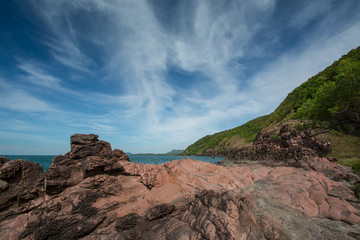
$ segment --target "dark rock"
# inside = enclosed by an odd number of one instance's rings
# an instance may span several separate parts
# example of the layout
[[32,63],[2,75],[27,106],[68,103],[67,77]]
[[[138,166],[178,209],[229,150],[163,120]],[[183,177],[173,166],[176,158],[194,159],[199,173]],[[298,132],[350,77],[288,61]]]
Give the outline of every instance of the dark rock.
[[141,217],[136,213],[132,213],[120,218],[116,221],[116,227],[115,227],[118,232],[129,230],[133,228],[139,224]]
[[92,217],[97,213],[97,209],[91,206],[98,198],[102,196],[103,195],[97,192],[87,192],[89,193],[85,193],[80,196],[80,201],[77,205],[73,207],[71,213],[74,214],[79,213],[88,218]]
[[96,157],[96,161],[103,158],[103,162],[112,162],[107,164],[110,165],[118,161],[129,161],[129,157],[122,151],[118,149],[112,150],[111,145],[107,142],[99,140],[97,135],[91,134],[88,135],[84,134],[76,134],[71,136],[71,151],[64,155],[65,156],[60,155],[54,158],[51,167],[60,166],[62,165],[67,166],[83,162],[90,161],[91,158],[87,157]]
[[201,154],[197,154],[195,155],[204,156],[224,156],[224,154],[219,152],[219,151],[212,149],[204,149],[202,153]]
[[83,134],[76,134],[71,136],[71,151],[64,155],[60,155],[54,158],[50,167],[45,174],[47,178],[46,192],[53,195],[61,192],[68,187],[76,185],[85,178],[101,174],[119,175],[123,173],[124,171],[123,167],[118,163],[122,161],[129,161],[129,157],[122,151],[118,149],[112,150],[110,144],[104,141],[98,140],[98,135],[90,134],[89,135]]
[[20,206],[29,201],[38,197],[43,191],[44,181],[44,177],[43,168],[36,163],[23,160],[15,160],[4,163],[0,167],[0,189],[1,193],[0,204],[0,210],[2,211],[8,208],[13,205]]
[[85,218],[78,218],[75,216],[67,218],[63,218],[55,219],[50,220],[48,219],[43,222],[38,222],[38,224],[29,224],[26,229],[22,234],[21,232],[20,238],[23,238],[30,235],[30,234],[35,233],[32,239],[40,240],[41,239],[53,239],[51,240],[60,239],[69,239],[73,240],[78,239],[87,235],[95,229],[104,219],[104,215],[100,215],[93,219],[89,220]]
[[162,218],[170,214],[175,211],[175,206],[170,204],[160,204],[162,205],[158,205],[148,210],[146,215],[149,220],[151,221],[156,220],[160,218]]
[[52,195],[57,194],[61,192],[67,188],[73,186],[77,184],[82,180],[84,179],[84,174],[82,169],[81,166],[77,165],[64,166],[60,165],[55,167],[48,168],[46,172],[45,173],[46,179],[46,183],[45,187],[46,193]]
[[4,164],[5,163],[10,162],[10,159],[6,157],[2,156],[0,156],[0,166]]
[[116,149],[112,152],[111,145],[107,142],[98,140],[98,135],[90,134],[76,134],[71,136],[71,151],[64,155],[65,156],[60,155],[54,158],[53,161],[52,167],[62,165],[67,166],[75,164],[82,161],[87,157],[95,156],[104,159],[115,159],[112,161],[129,161],[128,157],[123,151]]
[[114,149],[112,152],[112,158],[118,159],[118,161],[130,161],[129,156],[121,150],[119,149]]
[[66,155],[71,159],[80,159],[84,158],[88,156],[98,156],[102,158],[110,158],[112,154],[112,152],[111,145],[107,142],[98,140],[98,135],[90,134],[76,134],[71,136],[71,151]]
[[284,123],[278,133],[270,130],[265,130],[257,134],[252,146],[246,147],[239,149],[232,149],[228,150],[226,159],[221,164],[225,165],[230,163],[255,162],[262,162],[269,166],[290,166],[299,168],[303,168],[307,170],[314,170],[322,173],[327,176],[337,180],[342,179],[353,179],[353,181],[358,181],[360,179],[350,168],[337,164],[335,158],[326,158],[325,156],[331,152],[330,142],[325,139],[319,139],[312,135],[306,131],[298,131]]
[[74,149],[79,147],[80,146],[91,145],[99,141],[98,138],[100,136],[93,134],[75,134],[70,137],[71,146],[71,150],[75,150]]

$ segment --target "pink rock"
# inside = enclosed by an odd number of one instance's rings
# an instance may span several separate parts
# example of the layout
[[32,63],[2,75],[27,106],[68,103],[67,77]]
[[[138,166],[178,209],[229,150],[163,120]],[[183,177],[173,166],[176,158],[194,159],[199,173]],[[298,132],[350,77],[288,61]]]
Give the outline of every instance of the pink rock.
[[[93,153],[104,153],[103,148],[93,147],[98,143],[97,136],[81,137],[74,139],[74,147],[79,155],[81,147],[87,148],[85,142],[91,145],[90,149],[98,150],[80,159],[70,158],[68,154],[55,159],[53,165],[46,173],[46,181],[43,174],[39,184],[29,184],[26,179],[38,179],[26,171],[28,178],[20,178],[30,195],[21,204],[9,199],[12,204],[5,204],[0,214],[0,239],[47,239],[51,238],[66,239],[249,239],[326,239],[333,237],[340,239],[351,239],[359,233],[356,226],[360,223],[358,201],[350,190],[340,183],[332,180],[317,172],[291,167],[268,167],[258,164],[221,166],[189,159],[177,160],[158,165],[149,165],[130,162],[118,151],[112,156],[105,155],[97,156]],[[16,189],[18,162],[7,162],[0,166],[2,187],[1,197],[9,189]],[[59,188],[55,191],[45,190],[45,185]],[[111,154],[114,151],[104,151]]]

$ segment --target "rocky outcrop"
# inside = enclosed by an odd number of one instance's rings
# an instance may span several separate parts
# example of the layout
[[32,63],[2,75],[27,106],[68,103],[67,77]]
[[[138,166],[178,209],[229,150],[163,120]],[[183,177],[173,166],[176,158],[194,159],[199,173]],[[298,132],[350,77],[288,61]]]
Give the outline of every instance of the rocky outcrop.
[[77,164],[86,161],[88,157],[97,157],[109,163],[106,165],[111,165],[118,160],[123,161],[129,161],[129,157],[122,151],[118,149],[112,150],[111,145],[107,142],[98,139],[99,136],[94,134],[75,134],[70,137],[71,151],[64,155],[65,156],[59,155],[53,159],[53,164],[49,167],[66,166]]
[[[359,203],[351,191],[341,183],[332,180],[317,172],[300,168],[280,166],[272,167],[255,164],[226,167],[198,161],[187,158],[158,165],[131,163],[123,154],[113,154],[108,145],[98,141],[95,135],[75,137],[70,152],[54,159],[51,168],[43,175],[37,172],[36,164],[20,165],[31,171],[22,171],[20,182],[33,194],[20,203],[9,199],[12,203],[0,211],[0,239],[165,239],[360,239],[359,224],[360,220]],[[1,192],[1,196],[11,188],[15,189],[19,162],[26,161],[16,160],[0,165],[1,180],[9,186]],[[65,187],[52,191],[43,188],[49,183],[49,179],[66,182]],[[93,149],[84,154],[85,149]]]
[[222,164],[226,165],[234,163],[259,162],[274,166],[290,166],[320,172],[327,176],[337,180],[345,179],[354,183],[360,180],[359,176],[353,173],[352,169],[349,167],[339,165],[336,159],[324,157],[331,152],[331,146],[329,141],[325,139],[320,139],[306,131],[298,131],[286,124],[283,124],[278,132],[272,131],[267,131],[259,132],[254,141],[252,146],[239,149],[230,149],[225,160]]
[[227,158],[236,161],[259,161],[282,162],[286,162],[293,161],[294,166],[301,166],[299,165],[295,165],[304,160],[317,156],[322,157],[331,151],[330,144],[327,140],[318,140],[307,131],[299,132],[287,125],[282,125],[279,132],[269,131],[259,132],[254,141],[252,146],[244,148],[228,150]]
[[64,155],[65,156],[60,155],[54,158],[50,167],[45,174],[46,178],[46,194],[57,194],[69,187],[77,184],[85,178],[96,175],[105,174],[115,175],[123,172],[123,168],[119,162],[124,161],[129,161],[129,157],[122,151],[118,149],[112,150],[111,145],[107,142],[99,140],[97,135],[91,134],[88,135],[84,134],[76,134],[71,136],[71,151]]
[[196,154],[194,155],[201,156],[223,156],[223,154],[216,150],[212,149],[204,149],[202,153]]

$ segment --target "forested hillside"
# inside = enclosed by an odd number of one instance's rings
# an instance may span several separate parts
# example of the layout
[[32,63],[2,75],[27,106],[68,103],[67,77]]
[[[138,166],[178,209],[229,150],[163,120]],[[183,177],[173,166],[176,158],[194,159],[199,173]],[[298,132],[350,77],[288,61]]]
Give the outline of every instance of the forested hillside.
[[321,72],[314,76],[291,92],[272,114],[255,119],[233,129],[206,136],[188,147],[184,152],[186,155],[203,154],[208,155],[212,153],[219,155],[225,155],[228,150],[234,148],[240,148],[250,144],[254,139],[258,132],[262,129],[277,125],[285,121],[295,121],[303,127],[309,128],[320,127],[329,131],[327,136],[332,143],[333,149],[332,156],[343,158],[347,157],[358,161],[360,137],[360,46],[356,49],[352,50]]
[[[190,155],[203,154],[210,155],[216,152],[217,155],[222,155],[226,153],[227,149],[231,148],[242,147],[251,144],[255,137],[258,131],[259,131],[266,126],[265,124],[268,119],[269,115],[267,115],[252,120],[238,127],[228,130],[217,133],[213,135],[209,135],[202,138],[195,143],[189,146],[184,152],[186,155]],[[206,150],[211,150],[207,152]]]

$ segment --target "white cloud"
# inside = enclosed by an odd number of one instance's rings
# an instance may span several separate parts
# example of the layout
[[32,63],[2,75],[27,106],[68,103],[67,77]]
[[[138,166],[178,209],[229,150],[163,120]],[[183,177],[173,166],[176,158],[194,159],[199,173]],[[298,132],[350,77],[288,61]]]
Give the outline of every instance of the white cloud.
[[56,111],[52,106],[45,101],[31,95],[25,91],[21,89],[16,85],[8,84],[4,79],[0,79],[0,81],[2,88],[0,88],[0,98],[2,99],[0,102],[0,107],[14,111],[23,112],[43,112]]
[[14,90],[11,92],[2,92],[1,91],[0,96],[2,100],[0,104],[1,107],[6,108],[10,110],[22,112],[34,112],[53,111],[53,109],[50,105],[43,101],[32,96],[25,92],[21,90]]
[[301,4],[305,5],[303,7],[299,7],[299,11],[294,14],[291,19],[290,24],[291,25],[297,27],[304,27],[304,26],[318,17],[324,14],[328,13],[332,6],[332,5],[336,4],[335,1],[331,0],[318,0],[316,1],[305,1],[301,3]]
[[74,2],[68,1],[43,1],[40,5],[37,1],[33,1],[33,6],[39,17],[41,17],[43,23],[48,29],[51,35],[46,36],[41,40],[51,49],[50,51],[56,60],[60,63],[68,67],[88,73],[91,73],[91,67],[93,67],[94,63],[93,59],[87,55],[82,50],[78,40],[79,36],[76,30],[74,29],[72,21],[70,17],[74,10],[80,7],[85,11],[89,10],[86,4],[81,1]]
[[360,23],[358,23],[329,38],[320,32],[318,36],[312,36],[316,39],[311,42],[311,44],[302,49],[292,52],[287,52],[276,61],[270,64],[251,79],[251,86],[249,90],[248,98],[258,101],[263,103],[264,107],[273,108],[277,106],[293,89],[330,65],[336,60],[353,48],[358,46],[360,38],[360,33],[358,30],[360,27]]
[[49,88],[61,89],[60,85],[61,81],[61,80],[47,73],[36,64],[33,63],[29,61],[25,61],[27,62],[21,62],[18,66],[20,69],[27,73],[27,74],[26,78],[31,82],[34,84]]
[[[328,65],[335,59],[356,45],[359,39],[358,25],[339,33],[333,38],[328,38],[327,19],[323,20],[323,29],[310,37],[304,36],[309,46],[302,45],[300,50],[292,50],[285,52],[271,63],[267,63],[252,79],[242,79],[246,63],[243,65],[236,62],[247,54],[259,57],[267,50],[262,46],[252,46],[251,43],[260,31],[266,30],[268,20],[273,17],[276,1],[269,0],[243,1],[196,1],[194,12],[184,8],[173,17],[183,23],[174,31],[165,28],[147,1],[104,1],[96,0],[82,1],[48,1],[42,5],[35,3],[37,11],[48,28],[49,33],[43,42],[48,46],[56,61],[76,72],[82,78],[100,69],[105,83],[119,89],[119,94],[111,94],[95,89],[91,92],[64,88],[66,79],[60,79],[34,62],[24,61],[19,64],[29,81],[42,87],[51,88],[76,99],[81,104],[87,103],[95,108],[94,114],[85,111],[75,112],[69,110],[59,120],[65,123],[71,129],[89,130],[109,136],[116,134],[133,135],[141,135],[140,139],[133,136],[129,141],[148,139],[144,143],[159,147],[173,145],[175,149],[178,142],[189,143],[205,135],[229,128],[235,121],[240,124],[252,116],[268,113],[295,87]],[[18,90],[3,96],[13,99],[17,96],[23,96],[19,103],[29,102],[22,110],[21,105],[5,101],[0,105],[19,111],[34,111],[34,109],[52,109],[51,105],[22,90]],[[290,25],[301,28],[318,16],[328,11],[326,1],[317,1],[295,14]],[[175,87],[168,77],[169,66],[174,66],[189,74],[198,74],[203,81],[194,80],[187,88]],[[91,20],[91,16],[97,17],[103,15],[102,21],[92,27],[76,21]],[[93,43],[96,49],[87,49],[79,43],[85,38]],[[99,66],[91,56],[93,50],[103,57]],[[279,36],[274,36],[273,42],[278,42]],[[102,109],[101,115],[95,110]],[[248,51],[249,44],[253,51]],[[130,134],[125,128],[131,129]]]

